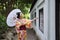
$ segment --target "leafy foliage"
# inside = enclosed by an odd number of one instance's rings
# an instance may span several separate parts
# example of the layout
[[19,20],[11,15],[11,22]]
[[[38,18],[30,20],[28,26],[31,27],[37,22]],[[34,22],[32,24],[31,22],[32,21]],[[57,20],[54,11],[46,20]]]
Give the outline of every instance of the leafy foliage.
[[17,8],[21,10],[23,14],[25,14],[29,13],[29,12],[31,5],[31,4],[33,0],[3,0],[5,1],[1,0],[0,1],[0,12],[5,15],[7,16],[10,11]]
[[0,33],[2,33],[6,31],[8,27],[6,23],[6,17],[1,15],[0,13]]

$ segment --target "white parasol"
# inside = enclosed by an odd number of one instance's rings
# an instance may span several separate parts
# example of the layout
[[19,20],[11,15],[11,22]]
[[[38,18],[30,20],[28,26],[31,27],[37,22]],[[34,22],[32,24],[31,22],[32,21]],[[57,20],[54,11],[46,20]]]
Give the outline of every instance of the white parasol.
[[[8,26],[11,27],[15,26],[15,20],[17,19],[17,15],[16,14],[17,12],[21,12],[21,10],[19,9],[15,9],[11,11],[7,17],[7,21],[6,21]],[[16,19],[14,19],[15,17]]]

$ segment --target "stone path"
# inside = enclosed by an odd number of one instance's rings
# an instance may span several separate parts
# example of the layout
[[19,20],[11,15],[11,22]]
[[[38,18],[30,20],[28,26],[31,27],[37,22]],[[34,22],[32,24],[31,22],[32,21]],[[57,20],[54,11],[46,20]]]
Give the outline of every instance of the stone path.
[[27,40],[38,40],[38,37],[36,35],[34,30],[32,29],[28,29],[27,32]]
[[[27,29],[27,40],[38,40],[38,37],[36,35],[34,30],[32,29]],[[13,36],[13,33],[11,32],[7,34],[6,34],[8,38],[9,39],[0,39],[1,40],[17,40],[17,35]]]

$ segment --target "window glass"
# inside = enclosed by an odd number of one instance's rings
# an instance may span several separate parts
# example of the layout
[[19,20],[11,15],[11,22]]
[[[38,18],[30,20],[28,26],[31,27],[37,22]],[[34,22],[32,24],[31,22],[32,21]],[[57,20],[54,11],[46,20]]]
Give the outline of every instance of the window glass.
[[44,32],[44,17],[42,16],[44,16],[43,12],[43,8],[39,10],[39,28],[42,33]]

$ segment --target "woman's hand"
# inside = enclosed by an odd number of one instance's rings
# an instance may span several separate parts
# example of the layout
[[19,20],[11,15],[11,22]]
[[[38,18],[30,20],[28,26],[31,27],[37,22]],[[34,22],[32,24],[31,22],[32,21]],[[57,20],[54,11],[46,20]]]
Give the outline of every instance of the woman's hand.
[[33,21],[39,18],[37,17],[31,20],[32,21]]

